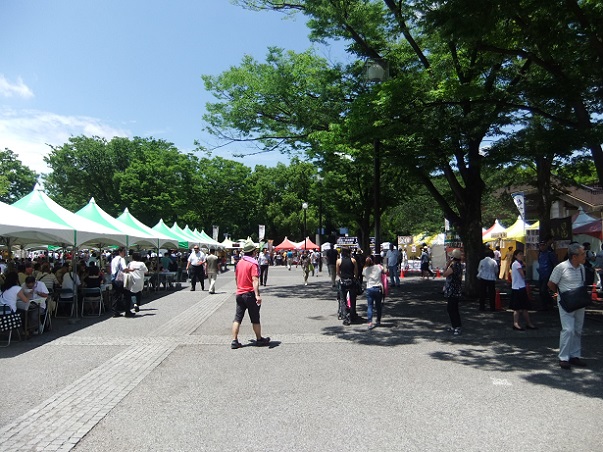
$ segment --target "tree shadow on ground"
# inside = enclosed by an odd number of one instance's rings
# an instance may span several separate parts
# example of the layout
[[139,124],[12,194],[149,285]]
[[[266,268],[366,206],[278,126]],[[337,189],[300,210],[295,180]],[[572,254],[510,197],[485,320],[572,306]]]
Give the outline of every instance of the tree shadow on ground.
[[[12,338],[10,346],[6,347],[0,348],[0,360],[6,358],[11,358],[28,352],[55,340],[71,334],[112,318],[111,307],[111,302],[109,301],[105,308],[105,311],[99,316],[93,315],[81,317],[81,304],[79,304],[78,311],[78,317],[52,317],[52,329],[44,331],[44,333],[26,338],[23,332],[21,334],[21,339],[19,342],[17,333],[13,332]],[[182,289],[172,289],[168,290],[152,291],[144,294],[140,311],[136,317],[154,316],[155,309],[149,306],[149,303],[162,298]],[[0,340],[4,341],[8,333],[3,332]]]
[[[539,330],[513,331],[512,326],[512,312],[506,309],[496,312],[478,311],[478,301],[464,299],[460,307],[463,329],[462,336],[454,336],[445,330],[449,325],[446,303],[441,292],[444,279],[428,280],[405,278],[400,288],[392,288],[384,304],[381,326],[369,331],[366,324],[343,326],[339,320],[337,324],[323,328],[323,334],[363,345],[391,347],[428,341],[442,344],[447,349],[429,353],[430,358],[493,372],[511,372],[530,383],[558,388],[592,397],[603,398],[603,379],[600,375],[603,355],[600,344],[603,333],[603,317],[600,305],[587,310],[584,333],[582,342],[588,368],[573,368],[569,371],[560,369],[557,358],[560,326],[557,310],[530,312],[531,318]],[[312,298],[332,303],[333,313],[337,310],[336,291],[325,284],[310,284],[306,286],[275,287],[270,294],[286,299]],[[366,318],[366,301],[364,297],[358,297],[357,310],[362,317]],[[501,291],[508,291],[507,283],[501,283]],[[310,317],[324,321],[324,316]],[[503,309],[507,304],[506,298],[503,303]]]

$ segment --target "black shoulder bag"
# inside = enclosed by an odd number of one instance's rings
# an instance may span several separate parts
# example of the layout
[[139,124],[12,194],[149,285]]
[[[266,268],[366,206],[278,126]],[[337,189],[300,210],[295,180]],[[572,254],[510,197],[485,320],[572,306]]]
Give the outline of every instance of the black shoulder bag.
[[584,269],[581,267],[582,285],[576,288],[560,293],[560,305],[566,312],[570,313],[576,310],[589,306],[592,301],[590,295],[587,290],[587,288],[584,284]]

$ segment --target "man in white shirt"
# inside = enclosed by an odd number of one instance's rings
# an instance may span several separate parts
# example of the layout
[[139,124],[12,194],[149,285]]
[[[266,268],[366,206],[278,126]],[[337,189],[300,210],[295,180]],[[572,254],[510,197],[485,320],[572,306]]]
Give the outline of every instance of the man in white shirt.
[[559,302],[560,298],[559,294],[576,288],[584,285],[585,274],[584,267],[584,263],[586,255],[584,248],[577,243],[569,244],[568,251],[568,260],[564,261],[556,266],[553,270],[548,282],[548,287],[558,299],[558,306],[562,330],[560,334],[559,359],[559,364],[562,369],[570,369],[572,365],[579,367],[585,367],[586,363],[581,360],[581,338],[585,315],[585,308],[578,309],[572,312],[568,312],[564,310]]
[[205,277],[204,267],[206,260],[206,255],[200,250],[198,245],[195,245],[190,255],[189,255],[186,269],[191,275],[191,291],[195,291],[196,284],[198,280],[200,281],[201,289],[204,292],[204,275]]
[[111,280],[113,288],[113,296],[112,305],[113,317],[122,317],[121,311],[124,311],[126,317],[131,317],[135,316],[135,313],[131,311],[130,299],[126,295],[124,285],[124,274],[131,271],[127,268],[127,264],[125,258],[126,252],[125,247],[120,247],[111,261]]
[[488,299],[490,308],[491,311],[495,311],[495,285],[498,275],[498,265],[494,258],[494,254],[492,250],[488,249],[485,254],[485,256],[480,262],[478,266],[478,272],[477,276],[480,282],[480,286],[479,311],[485,311],[485,300]]

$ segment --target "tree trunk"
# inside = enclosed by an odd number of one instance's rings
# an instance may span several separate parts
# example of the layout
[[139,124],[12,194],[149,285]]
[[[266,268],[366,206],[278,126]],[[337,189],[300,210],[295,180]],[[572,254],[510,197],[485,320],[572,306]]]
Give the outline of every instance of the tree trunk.
[[551,234],[551,229],[550,212],[552,204],[551,181],[551,173],[552,163],[554,156],[549,157],[545,156],[541,156],[536,159],[537,181],[537,190],[538,194],[537,201],[537,206],[538,216],[540,223],[539,235],[541,240]]
[[466,265],[464,291],[466,296],[470,298],[477,298],[479,291],[477,276],[477,269],[484,250],[484,246],[482,240],[481,197],[482,190],[474,190],[480,193],[472,193],[467,189],[467,193],[465,201],[465,207],[461,213],[459,222],[457,225],[459,235],[463,243],[465,263]]

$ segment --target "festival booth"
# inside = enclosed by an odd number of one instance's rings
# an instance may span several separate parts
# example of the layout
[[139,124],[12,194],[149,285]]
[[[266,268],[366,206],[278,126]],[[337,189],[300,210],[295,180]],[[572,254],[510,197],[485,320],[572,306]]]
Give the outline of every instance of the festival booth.
[[431,265],[433,269],[444,269],[447,261],[447,251],[445,243],[445,233],[440,233],[425,238],[424,241],[430,248]]
[[582,243],[587,242],[591,244],[591,251],[596,252],[601,249],[601,245],[603,237],[602,232],[602,219],[593,217],[585,213],[583,209],[579,208],[579,213],[572,217],[572,228],[573,240]]
[[506,237],[505,233],[506,231],[505,227],[501,225],[496,218],[494,224],[484,232],[482,234],[482,239],[483,243],[495,243],[493,247],[498,246],[501,239]]
[[296,248],[296,244],[288,239],[286,236],[283,241],[283,242],[274,247],[275,252],[276,251],[282,251],[295,250]]
[[295,244],[295,248],[298,250],[317,250],[319,249],[318,245],[317,245],[310,240],[307,236],[305,240]]

